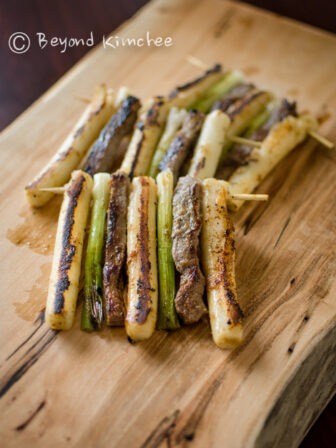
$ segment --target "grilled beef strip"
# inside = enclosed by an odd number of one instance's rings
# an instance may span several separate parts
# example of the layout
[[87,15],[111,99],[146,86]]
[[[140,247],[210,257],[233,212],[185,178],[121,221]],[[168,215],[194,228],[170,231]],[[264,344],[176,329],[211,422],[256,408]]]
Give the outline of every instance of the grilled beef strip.
[[253,84],[245,83],[241,83],[232,88],[231,90],[220,99],[215,102],[212,107],[210,111],[216,110],[220,110],[226,112],[228,108],[244,97],[249,93],[255,88]]
[[180,279],[180,285],[175,298],[175,304],[177,312],[179,316],[185,324],[191,324],[197,322],[207,311],[203,301],[203,296],[205,285],[205,280],[200,268],[199,259],[199,239],[201,228],[201,215],[202,185],[200,181],[189,176],[179,178],[174,194],[173,201],[173,227],[172,231],[173,247],[172,251],[175,264],[177,271],[181,274]]
[[174,178],[174,186],[176,183],[180,170],[186,159],[190,151],[196,142],[204,121],[205,115],[202,113],[195,110],[191,110],[184,120],[181,129],[173,140],[165,155],[159,165],[159,170],[162,171],[168,168],[172,171]]
[[118,110],[103,129],[98,138],[92,146],[89,151],[83,170],[91,175],[93,175],[98,172],[110,172],[114,162],[114,157],[124,137],[131,133],[137,118],[137,113],[141,105],[139,99],[133,96],[128,96],[122,103]]
[[[291,103],[284,99],[282,99],[281,103],[273,109],[267,121],[248,138],[255,141],[263,141],[274,126],[276,124],[282,121],[287,117],[291,115],[297,117],[296,102]],[[239,166],[247,165],[252,158],[252,154],[254,149],[252,146],[244,144],[236,144],[231,150],[220,168],[220,177],[227,180]]]
[[111,175],[111,188],[110,197],[107,214],[107,222],[105,252],[105,261],[103,271],[103,280],[105,303],[105,310],[107,325],[120,326],[124,325],[125,309],[124,298],[123,268],[126,258],[126,249],[127,239],[126,235],[127,219],[127,205],[130,180],[126,173],[120,171]]

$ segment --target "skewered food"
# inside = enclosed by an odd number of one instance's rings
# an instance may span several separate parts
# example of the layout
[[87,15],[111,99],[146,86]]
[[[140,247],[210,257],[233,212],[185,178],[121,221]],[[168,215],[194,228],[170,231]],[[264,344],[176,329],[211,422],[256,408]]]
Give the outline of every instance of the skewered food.
[[83,170],[93,176],[95,173],[102,172],[110,172],[118,150],[123,138],[131,133],[137,117],[137,113],[140,107],[140,101],[135,96],[129,96],[123,100],[118,110],[103,129],[99,136],[90,149],[84,165]]
[[121,167],[121,169],[132,177],[139,176],[147,172],[156,146],[158,142],[164,127],[169,110],[166,100],[162,97],[155,97],[153,104],[148,111],[141,116],[137,124],[123,161]]
[[154,154],[149,170],[149,176],[155,178],[159,171],[159,167],[162,159],[165,155],[171,143],[174,138],[176,133],[182,124],[188,112],[184,109],[179,109],[175,107],[172,107],[169,113],[164,131],[157,146],[157,148]]
[[230,124],[230,120],[226,114],[219,110],[213,110],[206,118],[197,143],[188,173],[191,176],[199,179],[203,179],[214,176],[217,169],[218,163],[221,156],[222,150],[225,140]]
[[47,203],[53,196],[52,191],[43,191],[42,188],[61,187],[67,183],[70,178],[72,171],[78,167],[93,141],[97,138],[101,129],[107,122],[115,109],[114,92],[102,85],[97,90],[91,102],[69,135],[56,153],[50,161],[34,179],[25,188],[26,196],[30,205],[34,207],[40,207]]
[[242,73],[235,71],[229,71],[224,75],[222,79],[217,82],[207,90],[200,100],[197,101],[192,107],[202,112],[207,113],[215,102],[220,99],[224,96],[229,92],[231,92],[234,87],[242,83],[244,79]]
[[180,171],[194,145],[198,137],[204,121],[204,114],[196,111],[197,110],[191,110],[184,119],[182,127],[175,137],[161,161],[158,170],[163,171],[169,168],[172,172],[175,185]]
[[172,172],[168,169],[158,174],[157,179],[158,202],[157,215],[158,260],[159,276],[159,298],[158,329],[175,329],[179,327],[179,323],[176,312],[174,301],[176,293],[175,280],[175,270],[172,252],[172,204],[174,181]]
[[235,251],[234,228],[227,209],[227,183],[216,179],[208,179],[203,182],[203,223],[201,236],[202,254],[202,264],[206,279],[206,287],[210,321],[214,342],[221,348],[232,348],[240,344],[243,338],[242,325],[243,314],[238,304],[237,297],[235,275]]
[[211,110],[215,110],[219,109],[226,113],[230,106],[234,105],[237,101],[241,100],[255,88],[253,84],[241,82],[228,91],[225,95],[212,104]]
[[137,341],[149,338],[154,332],[157,318],[158,296],[157,262],[156,247],[156,205],[157,191],[155,181],[149,177],[135,177],[132,183],[127,218],[127,265],[128,279],[127,312],[125,323],[127,335],[134,341]]
[[163,131],[169,111],[172,107],[185,108],[191,107],[193,103],[200,99],[206,90],[222,78],[223,74],[221,66],[217,64],[214,67],[208,70],[200,77],[183,85],[177,87],[166,97],[155,97],[150,108],[142,114],[136,128],[122,164],[121,169],[132,177],[147,174],[157,144]]
[[202,75],[195,79],[182,85],[178,86],[173,90],[172,90],[168,96],[168,99],[171,105],[176,107],[183,108],[187,108],[192,107],[198,101],[203,98],[205,94],[209,91],[209,89],[222,80],[225,75],[222,70],[222,66],[219,64],[215,64],[214,66],[205,71]]
[[126,260],[127,240],[126,230],[127,226],[127,207],[130,182],[129,177],[124,173],[120,171],[111,175],[111,185],[107,216],[105,254],[105,259],[103,271],[103,276],[106,322],[108,325],[119,326],[123,326],[125,315],[124,293],[123,266]]
[[87,331],[91,331],[102,328],[104,310],[103,299],[103,290],[102,269],[103,251],[105,227],[110,185],[110,175],[107,173],[96,173],[93,179],[93,188],[92,192],[93,202],[86,254],[85,263],[84,296],[83,301],[81,325],[81,329]]
[[[285,98],[281,102],[272,105],[272,110],[269,112],[268,117],[265,122],[258,126],[251,132],[251,129],[246,136],[251,140],[261,142],[265,139],[274,126],[285,119],[286,117],[291,116],[297,117],[296,107],[296,103],[289,103]],[[236,144],[229,152],[220,168],[220,172],[219,175],[224,179],[228,179],[239,166],[248,164],[249,160],[252,156],[254,147],[249,144]],[[263,122],[263,117],[261,117],[259,121]]]
[[251,89],[247,94],[237,101],[233,102],[225,111],[231,121],[231,122],[226,135],[226,140],[223,145],[222,153],[220,161],[223,161],[227,155],[232,145],[231,138],[242,134],[248,127],[252,119],[264,110],[266,106],[272,99],[272,93],[261,91],[257,89]]
[[185,324],[191,324],[197,322],[207,311],[203,301],[204,283],[204,277],[200,269],[199,256],[199,239],[202,221],[201,220],[202,185],[200,181],[189,176],[180,177],[175,190],[173,200],[173,227],[172,231],[173,245],[172,251],[175,264],[177,270],[180,274],[180,284],[175,299],[175,304],[178,315]]
[[[307,137],[309,131],[317,129],[317,120],[312,116],[307,114],[296,117],[290,115],[280,122],[275,125],[262,143],[261,148],[255,148],[250,155],[248,164],[238,167],[228,179],[232,193],[251,193],[282,159],[300,143]],[[244,201],[232,201],[229,207],[233,210],[239,209],[242,205]]]
[[45,319],[50,328],[58,330],[67,330],[72,327],[74,319],[78,295],[83,244],[91,196],[92,184],[92,178],[87,174],[79,170],[73,172],[68,186],[65,191],[59,217],[53,260],[48,292]]
[[[209,311],[212,332],[215,343],[221,348],[234,348],[243,340],[242,322],[243,314],[237,299],[235,276],[235,255],[234,232],[228,209],[237,210],[246,199],[267,200],[269,195],[251,193],[280,160],[317,128],[316,119],[308,114],[297,115],[295,103],[273,99],[273,95],[245,82],[240,72],[223,72],[217,64],[201,77],[177,88],[168,97],[154,97],[143,106],[120,170],[111,175],[100,171],[111,170],[114,153],[131,132],[140,108],[140,101],[121,88],[113,107],[120,107],[91,147],[82,165],[87,172],[73,171],[70,183],[63,188],[48,188],[42,183],[38,191],[44,193],[65,192],[60,218],[47,306],[47,322],[52,328],[67,329],[72,325],[78,292],[78,283],[81,253],[92,185],[90,174],[94,176],[92,213],[85,262],[84,302],[82,312],[82,329],[90,331],[100,329],[104,323],[113,326],[125,325],[130,340],[137,341],[149,338],[157,325],[160,329],[177,329],[181,323],[190,324],[197,322]],[[202,298],[206,289],[208,309]],[[46,185],[50,184],[50,172],[46,177]],[[189,168],[188,176],[178,177]],[[212,179],[215,174],[227,180]],[[149,175],[158,178],[145,177],[149,167]]]

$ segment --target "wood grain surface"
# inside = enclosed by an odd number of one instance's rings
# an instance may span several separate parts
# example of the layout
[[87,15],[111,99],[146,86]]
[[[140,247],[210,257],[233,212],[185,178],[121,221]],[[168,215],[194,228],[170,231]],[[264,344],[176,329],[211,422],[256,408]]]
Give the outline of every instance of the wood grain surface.
[[148,29],[153,35],[171,36],[175,44],[169,48],[125,48],[112,51],[100,48],[92,52],[1,135],[1,157],[4,176],[0,191],[2,217],[0,249],[4,262],[1,274],[1,393],[1,438],[6,446],[149,446],[182,446],[190,444],[197,447],[297,446],[335,391],[335,224],[333,216],[335,208],[335,154],[309,141],[293,152],[259,188],[273,197],[268,204],[246,205],[235,218],[237,233],[237,283],[241,304],[246,315],[245,344],[234,352],[222,352],[212,344],[208,322],[172,333],[157,332],[151,340],[134,346],[128,343],[123,329],[104,330],[101,334],[87,335],[79,331],[78,320],[72,332],[56,333],[46,329],[41,311],[45,301],[59,201],[57,197],[50,206],[38,211],[30,211],[23,198],[23,186],[47,160],[66,135],[83,107],[73,96],[87,96],[101,80],[115,87],[125,84],[144,98],[155,93],[165,93],[176,83],[196,75],[198,71],[185,62],[186,54],[192,54],[210,63],[216,61],[244,70],[250,79],[278,94],[297,99],[302,109],[309,109],[323,120],[322,132],[335,140],[335,121],[332,115],[336,101],[334,86],[335,61],[329,56],[336,51],[336,40],[332,36],[246,6],[218,0],[180,1],[161,0],[152,3],[117,32],[123,36],[143,36]]

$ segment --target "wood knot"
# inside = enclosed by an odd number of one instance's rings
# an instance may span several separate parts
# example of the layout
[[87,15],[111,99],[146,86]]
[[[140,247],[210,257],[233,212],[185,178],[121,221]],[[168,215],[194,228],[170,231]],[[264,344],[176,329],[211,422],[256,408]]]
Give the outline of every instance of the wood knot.
[[292,354],[294,351],[296,343],[294,341],[290,346],[287,351],[288,354]]
[[185,434],[184,436],[185,440],[189,441],[193,441],[195,434],[193,433],[189,433],[191,434]]

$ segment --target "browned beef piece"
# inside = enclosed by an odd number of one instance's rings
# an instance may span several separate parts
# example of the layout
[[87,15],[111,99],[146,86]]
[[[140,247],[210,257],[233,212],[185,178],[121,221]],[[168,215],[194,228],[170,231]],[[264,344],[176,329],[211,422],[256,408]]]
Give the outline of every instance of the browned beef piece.
[[256,141],[263,141],[269,133],[274,126],[276,124],[282,121],[287,117],[291,115],[297,118],[296,103],[294,102],[290,103],[287,99],[284,98],[279,105],[272,110],[270,115],[266,122],[249,137],[250,138]]
[[191,110],[185,118],[181,129],[173,140],[159,166],[160,171],[170,168],[174,177],[174,183],[176,183],[180,170],[186,159],[189,153],[195,144],[199,134],[205,118],[204,114],[195,110]]
[[[290,115],[297,116],[296,107],[296,102],[290,103],[286,99],[282,99],[281,103],[273,109],[267,121],[248,138],[257,141],[263,141],[267,136],[276,123],[280,122]],[[232,148],[220,169],[220,177],[224,179],[228,179],[239,166],[248,164],[251,159],[254,148],[252,146],[243,144],[237,144]]]
[[254,89],[254,84],[242,83],[234,87],[226,94],[220,99],[215,102],[210,110],[216,110],[218,109],[226,112],[230,106],[231,106],[239,100],[246,96],[250,91]]
[[180,281],[180,285],[175,298],[175,304],[177,312],[179,316],[185,324],[191,324],[197,322],[206,312],[206,308],[203,301],[203,296],[205,284],[204,277],[200,269],[199,258],[199,239],[201,228],[201,212],[202,190],[201,182],[189,176],[179,178],[174,194],[173,201],[173,227],[172,231],[173,245],[173,257],[177,271],[181,274]]
[[126,247],[127,241],[126,237],[127,215],[127,206],[130,181],[126,173],[121,172],[117,172],[111,175],[111,188],[110,197],[107,215],[107,223],[105,253],[105,261],[103,271],[103,278],[106,320],[108,325],[119,326],[124,325],[125,310],[124,301],[124,286],[122,276],[122,272],[126,257]]
[[110,172],[114,162],[114,156],[118,153],[118,149],[124,137],[131,133],[137,117],[137,113],[141,105],[139,99],[133,96],[128,96],[122,103],[118,110],[103,129],[94,144],[90,148],[83,170],[92,175],[98,172]]

